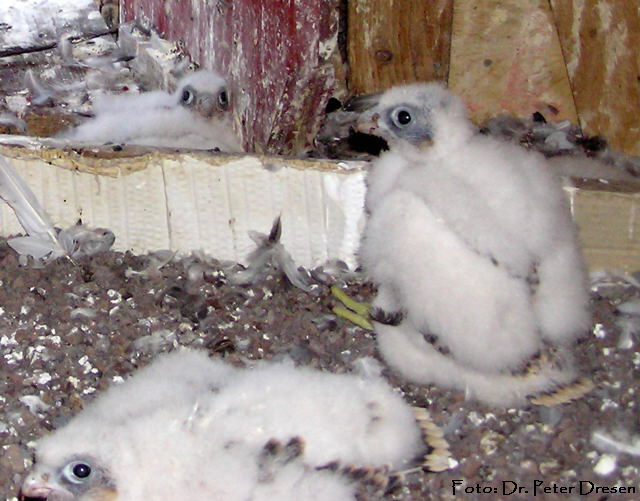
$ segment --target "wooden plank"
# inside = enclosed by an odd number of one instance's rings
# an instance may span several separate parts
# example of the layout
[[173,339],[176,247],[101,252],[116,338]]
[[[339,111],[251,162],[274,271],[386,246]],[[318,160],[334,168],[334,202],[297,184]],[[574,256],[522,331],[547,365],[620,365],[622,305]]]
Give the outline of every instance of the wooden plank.
[[349,88],[355,94],[362,94],[378,92],[396,84],[418,81],[438,80],[446,83],[449,70],[450,41],[453,0],[348,0],[348,32]]
[[640,107],[640,95],[638,83],[640,49],[640,19],[638,12],[640,0],[551,0],[552,6],[582,128],[587,134],[599,134],[606,138],[612,146],[633,155],[640,155],[640,123],[637,118]]
[[572,206],[575,220],[579,228],[579,236],[584,254],[590,270],[605,269],[623,269],[628,272],[634,272],[640,269],[640,222],[637,217],[640,206],[640,195],[635,185],[635,191],[612,191],[581,189],[575,191],[572,197]]
[[217,1],[195,0],[190,2],[153,0],[123,0],[121,5],[123,21],[146,19],[167,39],[178,42],[202,67],[218,70],[227,77],[230,86],[238,128],[242,133],[245,145],[259,152],[299,155],[310,147],[319,128],[327,102],[336,87],[335,58],[339,57],[338,40],[340,0],[221,0]]
[[550,106],[558,110],[558,114],[547,118],[555,120],[568,119],[577,124],[577,115],[561,50],[548,0],[480,0],[474,1],[456,0],[454,4],[451,61],[449,85],[452,90],[462,96],[469,106],[471,119],[480,122],[501,113],[508,113],[518,116],[527,116],[538,110],[546,110]]

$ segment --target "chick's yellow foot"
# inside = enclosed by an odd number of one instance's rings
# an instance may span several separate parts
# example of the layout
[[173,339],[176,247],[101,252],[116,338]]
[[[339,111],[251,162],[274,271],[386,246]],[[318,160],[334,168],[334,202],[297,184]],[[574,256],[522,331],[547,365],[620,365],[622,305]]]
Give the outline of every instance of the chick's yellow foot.
[[370,315],[371,305],[367,302],[360,302],[356,301],[336,286],[331,286],[331,294],[347,308],[336,306],[332,309],[333,313],[367,330],[373,330],[373,327],[370,321]]

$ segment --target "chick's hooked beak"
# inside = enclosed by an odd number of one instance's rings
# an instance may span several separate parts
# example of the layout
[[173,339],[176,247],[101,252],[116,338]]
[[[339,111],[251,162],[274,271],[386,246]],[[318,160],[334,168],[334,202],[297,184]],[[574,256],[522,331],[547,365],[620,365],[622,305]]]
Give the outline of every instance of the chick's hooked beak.
[[378,112],[374,111],[370,111],[363,114],[358,120],[356,126],[356,130],[361,133],[379,136],[380,134],[380,127],[379,122],[380,116]]
[[33,501],[37,500],[50,501],[74,501],[74,495],[69,491],[58,484],[53,478],[53,473],[48,471],[36,471],[29,474],[22,484],[19,495],[20,501]]
[[380,116],[377,107],[382,93],[376,93],[357,96],[352,97],[344,106],[344,111],[360,113],[357,123],[355,127],[356,131],[366,134],[379,135],[379,122]]
[[226,89],[223,89],[215,94],[209,93],[201,93],[196,99],[194,105],[196,112],[206,119],[210,119],[217,115],[222,115],[229,110],[229,106],[230,106],[228,93]]

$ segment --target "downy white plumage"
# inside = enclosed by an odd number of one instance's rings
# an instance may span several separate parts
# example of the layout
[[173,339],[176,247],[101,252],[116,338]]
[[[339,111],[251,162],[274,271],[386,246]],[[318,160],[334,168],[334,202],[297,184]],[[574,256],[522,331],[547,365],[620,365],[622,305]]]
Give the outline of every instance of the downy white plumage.
[[230,99],[224,79],[214,71],[201,70],[187,75],[180,80],[174,93],[155,91],[138,94],[102,94],[94,99],[94,117],[80,125],[63,133],[60,137],[76,141],[96,143],[130,144],[173,148],[212,149],[229,152],[242,152],[240,141],[233,129],[230,111]]
[[202,351],[183,350],[162,356],[121,385],[112,387],[62,428],[41,439],[37,446],[35,467],[25,480],[22,489],[22,496],[61,500],[176,501],[195,499],[240,500],[286,500],[300,499],[333,501],[353,499],[355,487],[338,469],[321,467],[334,463],[396,468],[405,466],[422,451],[421,434],[410,407],[379,377],[329,374],[284,363],[259,363],[252,369],[238,369],[219,359],[211,359]]
[[360,252],[362,264],[379,287],[374,306],[375,327],[381,355],[398,373],[415,382],[465,390],[468,396],[496,405],[524,404],[526,395],[548,391],[575,378],[567,347],[590,327],[586,271],[566,199],[542,156],[493,138],[477,134],[467,115],[462,101],[437,83],[407,85],[388,90],[361,120],[360,129],[385,138],[391,148],[374,163],[368,178],[366,205],[369,215]]

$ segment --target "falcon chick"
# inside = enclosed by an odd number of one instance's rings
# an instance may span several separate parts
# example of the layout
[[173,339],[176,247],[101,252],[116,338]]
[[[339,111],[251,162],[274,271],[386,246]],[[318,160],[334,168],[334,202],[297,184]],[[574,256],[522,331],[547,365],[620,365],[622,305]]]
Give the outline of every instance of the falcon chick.
[[353,499],[356,487],[338,468],[352,465],[379,468],[396,468],[405,466],[423,451],[420,429],[409,406],[381,378],[325,373],[284,363],[259,363],[253,368],[239,369],[220,359],[211,359],[202,351],[182,350],[161,357],[120,385],[112,387],[64,426],[37,442],[35,467],[23,482],[22,497],[62,501],[120,501],[213,499],[220,500],[276,500],[301,499],[335,501]]
[[360,130],[383,137],[391,147],[374,162],[368,178],[366,205],[369,214],[360,251],[361,262],[378,288],[373,314],[380,352],[388,364],[410,381],[466,390],[468,396],[496,405],[523,404],[527,395],[551,391],[574,380],[575,374],[567,348],[590,327],[586,270],[565,196],[542,156],[494,138],[477,134],[460,99],[436,83],[396,86],[381,95],[377,104],[361,118]]
[[95,97],[93,105],[94,117],[80,125],[63,133],[60,137],[77,141],[96,143],[130,144],[163,147],[201,149],[217,149],[221,151],[234,152],[242,151],[240,141],[233,129],[230,108],[230,98],[224,79],[213,71],[201,70],[182,77],[174,94],[161,91],[154,91],[137,94],[104,94]]

